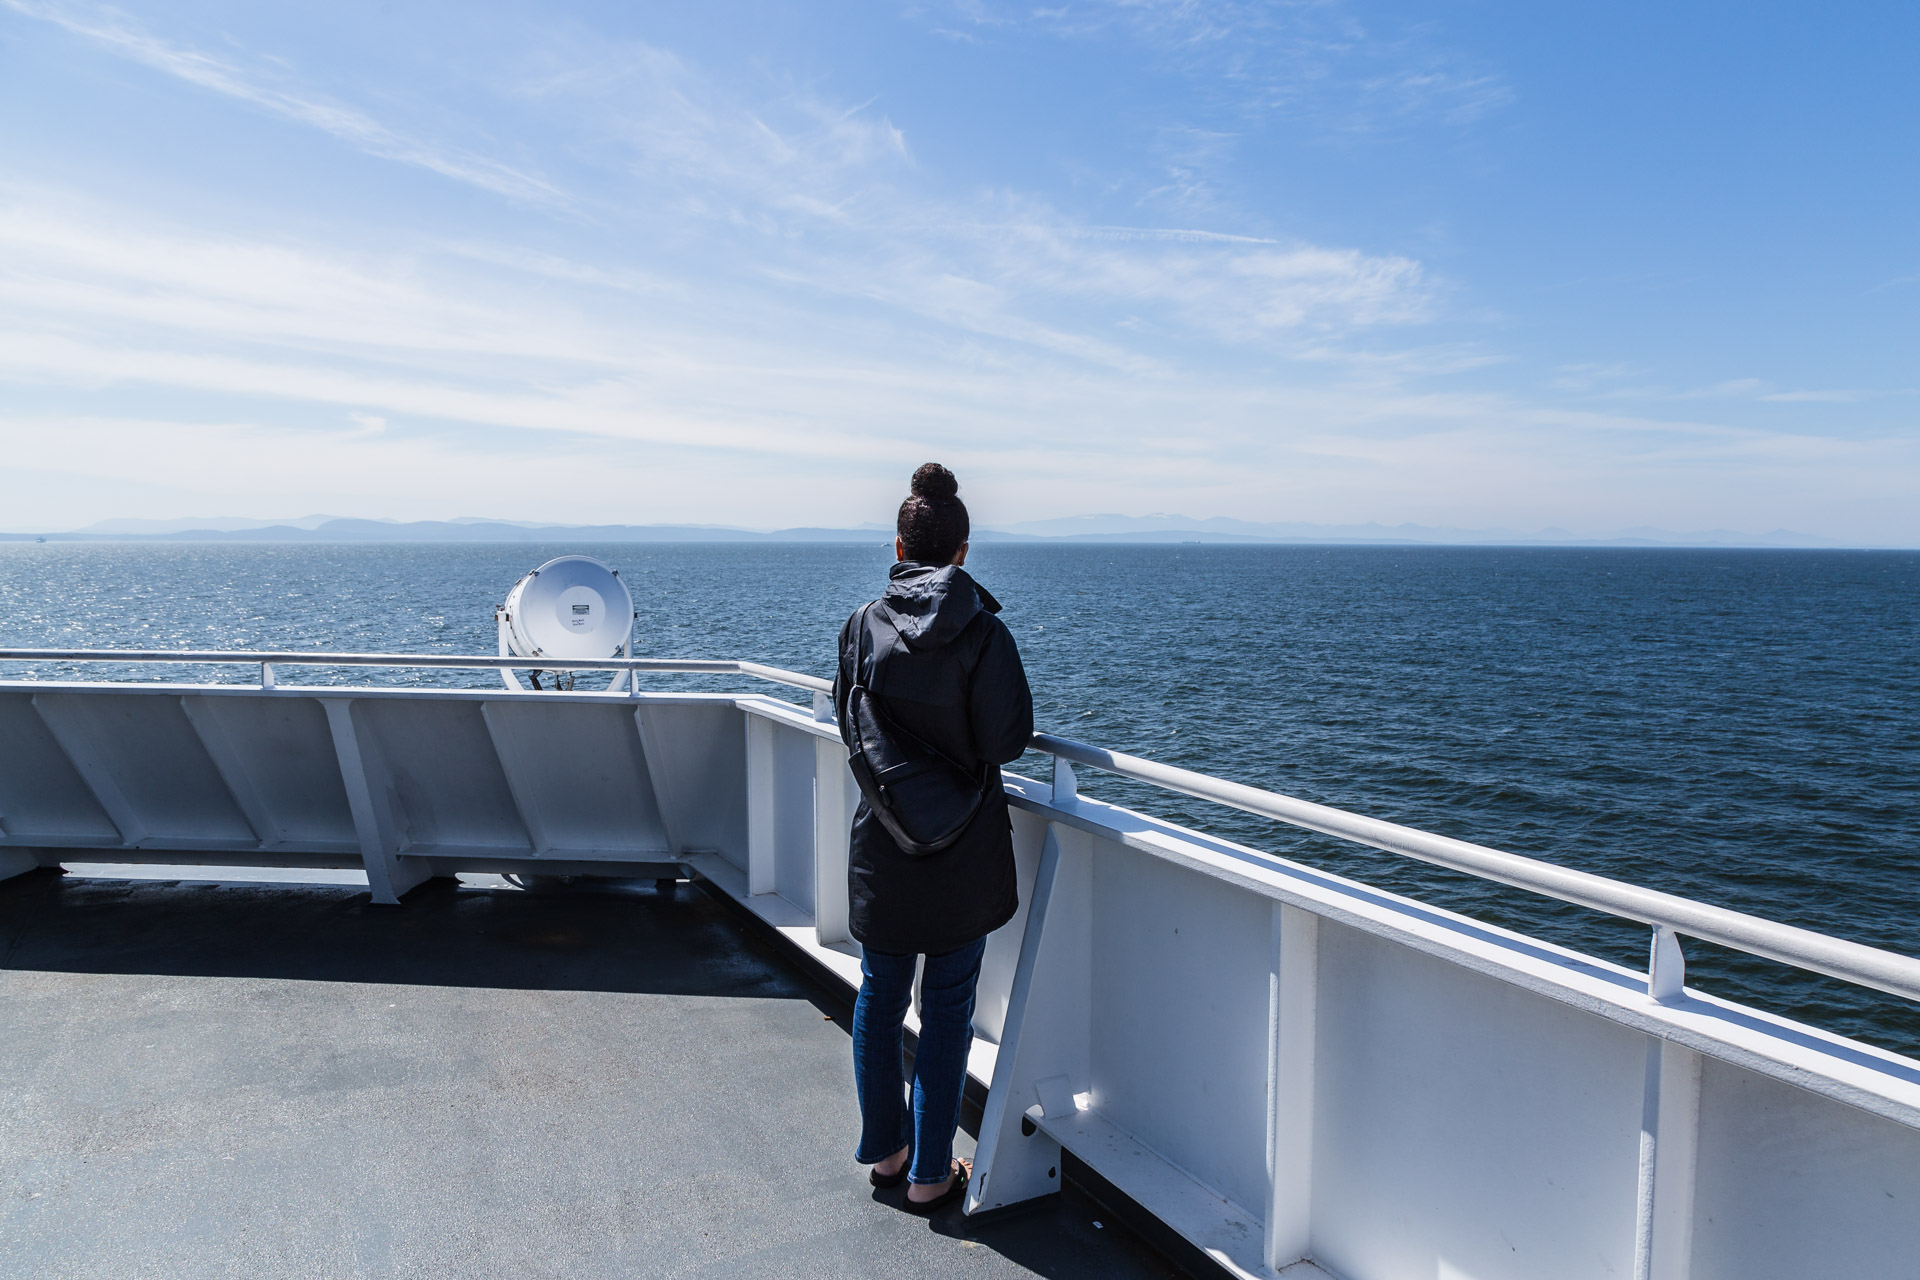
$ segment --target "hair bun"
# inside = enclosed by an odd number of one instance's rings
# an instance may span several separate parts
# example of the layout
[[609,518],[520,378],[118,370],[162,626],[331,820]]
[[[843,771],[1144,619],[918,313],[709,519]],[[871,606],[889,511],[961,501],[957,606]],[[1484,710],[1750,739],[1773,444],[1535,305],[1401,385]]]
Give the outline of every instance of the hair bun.
[[930,462],[921,466],[914,472],[911,482],[911,493],[930,502],[950,501],[957,495],[958,482],[953,473],[941,464]]

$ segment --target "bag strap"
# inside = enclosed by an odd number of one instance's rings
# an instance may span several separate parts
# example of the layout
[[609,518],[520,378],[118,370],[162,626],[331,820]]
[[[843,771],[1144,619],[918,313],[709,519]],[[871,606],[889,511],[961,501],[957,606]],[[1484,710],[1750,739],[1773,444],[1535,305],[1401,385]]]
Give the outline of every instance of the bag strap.
[[[857,641],[852,686],[864,694],[887,729],[936,758],[962,776],[973,780],[976,786],[984,786],[986,771],[984,766],[978,770],[969,769],[941,750],[904,727],[887,710],[883,699],[862,681],[860,669],[864,646],[868,638],[868,618],[876,602],[870,602],[861,610],[860,635]],[[897,636],[899,630],[888,624]]]

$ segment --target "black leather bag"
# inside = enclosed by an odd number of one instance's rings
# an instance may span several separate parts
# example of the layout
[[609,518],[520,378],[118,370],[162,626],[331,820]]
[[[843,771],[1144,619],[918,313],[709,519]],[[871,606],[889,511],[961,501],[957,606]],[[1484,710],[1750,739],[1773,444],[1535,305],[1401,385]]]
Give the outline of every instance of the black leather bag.
[[902,851],[913,856],[929,856],[952,846],[965,832],[985,801],[984,767],[978,776],[898,724],[862,679],[863,656],[869,640],[869,605],[862,612],[841,737],[848,748],[848,766],[871,810]]

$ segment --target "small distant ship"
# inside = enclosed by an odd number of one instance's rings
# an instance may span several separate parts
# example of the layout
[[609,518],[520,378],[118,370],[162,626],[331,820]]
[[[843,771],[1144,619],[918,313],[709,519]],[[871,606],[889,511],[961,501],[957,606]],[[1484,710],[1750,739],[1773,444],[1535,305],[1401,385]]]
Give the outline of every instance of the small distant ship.
[[[1043,733],[1031,745],[1052,759],[1050,777],[1006,776],[1021,883],[1021,912],[988,942],[968,1070],[981,1111],[967,1215],[1012,1208],[1059,1192],[1065,1179],[1183,1249],[1180,1265],[1240,1277],[1359,1280],[1543,1280],[1920,1275],[1920,1061],[1686,987],[1681,934],[1909,999],[1920,999],[1920,960]],[[792,962],[849,992],[860,983],[860,951],[848,932],[847,835],[857,801],[825,679],[742,661],[633,658],[626,588],[545,567],[502,607],[500,655],[0,649],[0,661],[257,669],[258,683],[0,680],[0,877],[73,861],[356,868],[382,904],[455,874],[692,879],[763,930]],[[1075,768],[1093,769],[1623,917],[1649,928],[1650,963],[1640,972],[1078,793]],[[500,689],[290,684],[280,674],[311,666],[500,670]],[[645,675],[701,671],[810,695],[811,707],[758,691],[641,691]],[[554,673],[616,672],[606,689],[529,690],[510,671],[537,666]],[[764,1044],[715,1047],[715,1081],[732,1084],[728,1055],[778,1054],[784,1033],[770,1024]],[[571,1092],[533,1091],[525,1106],[563,1109]],[[598,656],[566,656],[568,638],[592,633]]]

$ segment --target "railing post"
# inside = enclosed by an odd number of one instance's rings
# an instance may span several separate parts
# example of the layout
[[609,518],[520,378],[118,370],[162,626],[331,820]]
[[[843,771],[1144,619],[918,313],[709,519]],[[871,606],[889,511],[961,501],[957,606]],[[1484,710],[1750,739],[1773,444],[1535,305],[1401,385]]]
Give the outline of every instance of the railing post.
[[267,662],[260,662],[260,684],[262,689],[272,689],[276,687],[276,674],[272,664]]
[[321,698],[369,883],[371,901],[377,904],[397,905],[402,895],[432,876],[425,861],[400,856],[401,838],[397,829],[387,768],[371,735],[364,742],[352,712],[351,698]]
[[[511,656],[508,616],[504,608],[496,608],[498,656],[506,659]],[[511,691],[524,691],[525,687],[510,667],[499,667],[497,671],[505,687]]]
[[1052,786],[1052,802],[1057,806],[1077,800],[1077,781],[1070,762],[1064,758],[1056,755],[1053,759]]
[[1670,926],[1655,925],[1652,937],[1648,985],[1649,995],[1658,1003],[1676,1003],[1682,999],[1685,974],[1685,962],[1678,936]]

